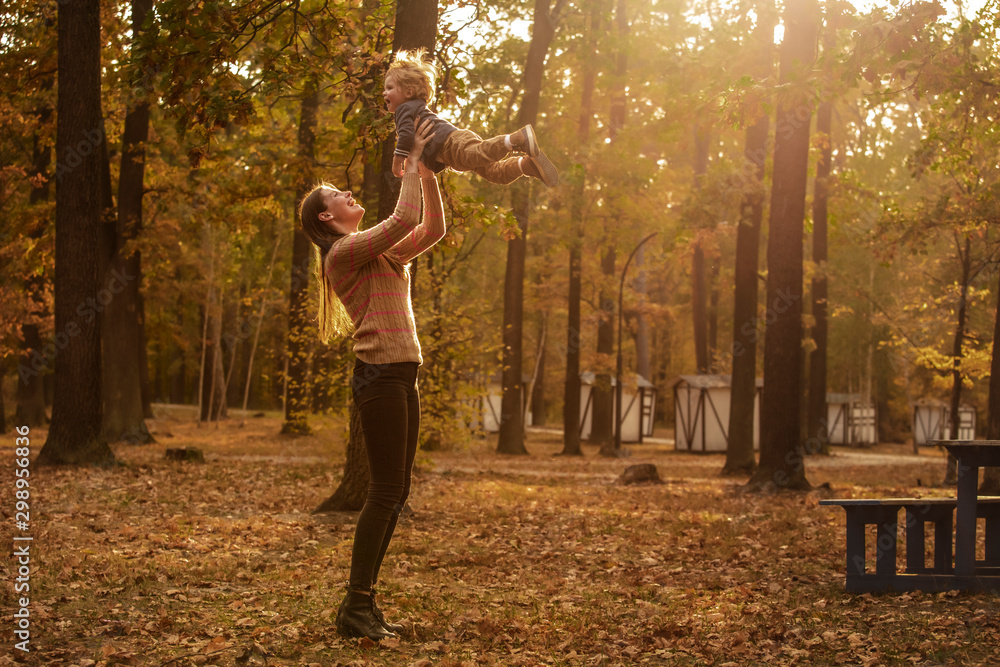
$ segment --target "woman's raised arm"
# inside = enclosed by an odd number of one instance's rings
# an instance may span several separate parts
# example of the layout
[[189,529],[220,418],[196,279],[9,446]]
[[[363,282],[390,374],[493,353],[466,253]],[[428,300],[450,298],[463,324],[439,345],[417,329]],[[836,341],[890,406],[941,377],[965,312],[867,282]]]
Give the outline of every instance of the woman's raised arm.
[[423,218],[421,224],[393,248],[401,262],[405,264],[434,245],[444,237],[446,230],[442,198],[437,179],[435,173],[420,162],[418,166],[423,197]]
[[431,123],[422,123],[416,133],[412,150],[406,166],[399,198],[393,214],[382,222],[364,231],[351,234],[339,241],[335,242],[328,256],[327,263],[331,271],[333,264],[346,264],[349,271],[354,271],[360,266],[375,259],[379,255],[398,245],[405,245],[406,239],[420,233],[420,210],[419,159],[425,145],[432,134]]

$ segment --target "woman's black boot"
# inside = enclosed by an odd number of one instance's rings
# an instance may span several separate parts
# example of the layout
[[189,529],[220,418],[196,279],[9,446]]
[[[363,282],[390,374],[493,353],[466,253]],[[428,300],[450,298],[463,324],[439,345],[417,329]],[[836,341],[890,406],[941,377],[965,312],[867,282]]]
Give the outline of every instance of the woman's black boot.
[[337,631],[341,636],[349,638],[366,637],[374,641],[378,641],[388,638],[395,638],[397,635],[387,630],[375,615],[374,610],[373,599],[370,594],[358,592],[348,587],[346,595],[338,611],[336,622]]
[[376,592],[373,588],[371,592],[372,600],[373,614],[385,630],[400,636],[405,628],[401,625],[387,622],[381,610],[378,606],[376,598]]

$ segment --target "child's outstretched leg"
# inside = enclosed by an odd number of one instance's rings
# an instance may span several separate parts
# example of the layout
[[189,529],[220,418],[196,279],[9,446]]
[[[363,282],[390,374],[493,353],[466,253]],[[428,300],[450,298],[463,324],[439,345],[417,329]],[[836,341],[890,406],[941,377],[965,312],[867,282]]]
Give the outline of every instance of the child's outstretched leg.
[[457,171],[475,171],[503,160],[509,153],[511,149],[506,145],[506,136],[502,135],[485,140],[475,133],[469,130],[459,129],[448,135],[437,156],[437,160]]
[[[456,130],[450,134],[438,153],[437,160],[457,171],[473,171],[492,183],[507,185],[523,175],[538,178],[551,188],[558,184],[558,175],[553,165],[538,147],[533,129],[529,125],[514,133],[484,140],[470,130]],[[512,150],[527,153],[525,158],[507,157]]]
[[522,168],[522,162],[529,162],[528,157],[511,157],[483,166],[470,169],[491,183],[501,185],[507,185],[515,181],[523,175],[533,175]]

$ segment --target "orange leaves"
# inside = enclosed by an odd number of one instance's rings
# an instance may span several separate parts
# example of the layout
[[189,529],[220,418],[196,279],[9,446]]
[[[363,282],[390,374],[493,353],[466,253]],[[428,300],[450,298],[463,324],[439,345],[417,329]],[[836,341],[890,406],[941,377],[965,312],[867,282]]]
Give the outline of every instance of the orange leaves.
[[[348,577],[354,515],[320,521],[306,512],[330,492],[345,447],[329,425],[287,449],[277,418],[224,422],[210,432],[174,418],[164,444],[115,449],[127,466],[116,470],[52,470],[39,472],[45,561],[38,574],[38,629],[67,665],[233,665],[428,665],[653,664],[885,664],[1000,661],[1000,619],[987,595],[854,596],[843,593],[843,518],[817,506],[812,496],[781,494],[764,498],[732,493],[737,484],[717,476],[722,455],[693,456],[651,443],[634,447],[632,455],[668,471],[664,485],[638,488],[614,483],[626,462],[597,457],[589,447],[580,458],[556,457],[560,442],[531,433],[531,457],[499,458],[485,442],[459,453],[423,452],[410,499],[414,513],[400,522],[379,580],[379,603],[388,619],[408,629],[401,639],[379,643],[339,638],[334,617]],[[894,459],[892,451],[869,453],[853,450],[822,461],[809,461],[813,483],[869,484],[874,495],[906,495],[915,478],[940,468],[935,456]],[[163,461],[164,448],[189,445],[205,449],[207,463],[194,465]]]

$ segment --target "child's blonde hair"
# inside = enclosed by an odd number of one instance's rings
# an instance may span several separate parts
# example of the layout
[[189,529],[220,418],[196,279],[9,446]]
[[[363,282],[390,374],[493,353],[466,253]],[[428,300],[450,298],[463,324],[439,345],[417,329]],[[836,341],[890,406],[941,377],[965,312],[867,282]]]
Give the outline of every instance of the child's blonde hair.
[[386,78],[393,77],[397,84],[403,88],[408,98],[418,98],[429,104],[433,100],[436,72],[434,64],[424,59],[427,54],[425,49],[420,48],[415,50],[400,50],[395,56],[389,67]]

